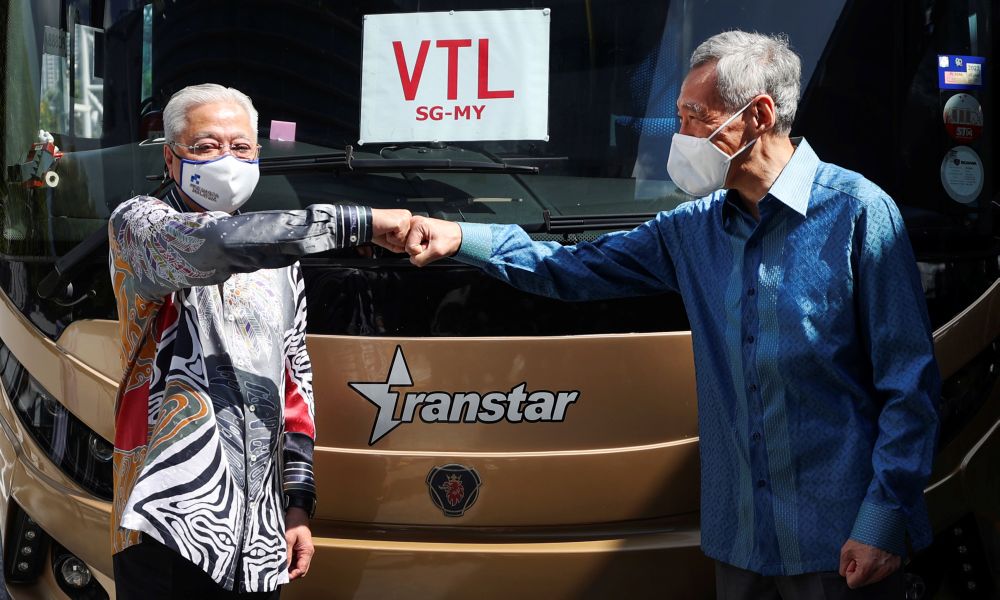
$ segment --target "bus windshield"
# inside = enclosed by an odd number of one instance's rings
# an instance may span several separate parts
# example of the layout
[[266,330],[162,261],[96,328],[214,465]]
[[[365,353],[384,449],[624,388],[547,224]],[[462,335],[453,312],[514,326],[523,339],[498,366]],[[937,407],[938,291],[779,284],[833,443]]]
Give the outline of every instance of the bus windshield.
[[[807,9],[793,0],[729,1],[706,4],[644,0],[636,2],[563,0],[555,3],[403,0],[398,1],[246,3],[241,1],[148,3],[68,0],[65,12],[48,11],[48,3],[31,3],[33,30],[25,32],[26,53],[37,60],[31,84],[19,100],[37,111],[37,122],[23,123],[20,149],[26,150],[38,128],[50,132],[66,155],[60,166],[61,184],[50,193],[54,222],[39,246],[78,242],[124,199],[153,189],[162,170],[162,147],[144,142],[162,135],[161,111],[172,92],[192,83],[217,82],[247,92],[259,111],[262,167],[271,159],[342,152],[351,145],[355,159],[404,162],[452,160],[534,167],[535,173],[497,172],[346,171],[322,166],[264,175],[248,210],[300,207],[317,202],[354,202],[376,207],[397,207],[454,220],[529,224],[541,222],[543,210],[558,214],[648,213],[672,207],[687,199],[669,180],[665,167],[671,136],[678,130],[675,101],[693,46],[716,31],[735,26],[788,33],[804,60],[804,81],[811,75],[842,8],[842,1]],[[364,14],[540,7],[551,8],[548,140],[358,144]],[[296,123],[295,142],[271,140],[272,120]]]
[[[3,84],[6,120],[1,149],[7,182],[0,190],[0,253],[11,263],[0,271],[0,283],[36,322],[61,322],[82,316],[115,318],[107,282],[101,280],[70,317],[65,306],[29,309],[38,284],[52,269],[52,263],[105,227],[111,210],[131,196],[152,193],[163,181],[163,109],[172,94],[187,85],[216,82],[248,93],[258,110],[262,178],[244,210],[293,209],[316,203],[356,203],[378,208],[397,208],[452,221],[520,224],[537,238],[576,242],[690,200],[671,180],[666,168],[671,139],[678,129],[676,101],[692,50],[712,34],[731,28],[787,35],[802,60],[802,94],[792,136],[805,135],[822,159],[863,173],[899,202],[917,252],[943,264],[956,251],[979,259],[994,252],[979,242],[993,239],[992,180],[987,178],[978,202],[951,199],[938,179],[942,157],[954,144],[946,138],[940,114],[948,97],[930,83],[940,52],[974,56],[988,54],[978,38],[978,0],[969,4],[929,0],[902,6],[784,0],[686,2],[662,0],[500,0],[363,0],[359,2],[196,0],[65,0],[46,2],[11,2]],[[546,133],[538,139],[364,141],[361,136],[365,16],[515,9],[549,10]],[[944,302],[941,264],[923,269],[934,320],[941,323],[991,280],[987,273],[956,300]],[[62,157],[47,166],[37,161],[40,130],[50,134]],[[581,218],[578,225],[558,231],[549,226],[553,219]],[[989,135],[970,145],[990,161]],[[373,75],[403,84],[394,68]],[[375,252],[375,261],[403,261],[402,257]],[[406,69],[413,68],[417,48],[408,48]],[[989,86],[981,91],[984,108],[990,104]],[[295,125],[290,137],[277,122]],[[896,58],[880,63],[879,53]]]

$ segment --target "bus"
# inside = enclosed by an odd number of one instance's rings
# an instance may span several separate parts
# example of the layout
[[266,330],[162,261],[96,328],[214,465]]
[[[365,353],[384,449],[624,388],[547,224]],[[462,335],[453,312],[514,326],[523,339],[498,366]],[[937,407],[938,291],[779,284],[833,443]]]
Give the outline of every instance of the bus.
[[[900,207],[918,261],[943,379],[941,440],[927,493],[935,542],[906,563],[908,598],[988,598],[997,592],[1000,572],[1000,278],[994,125],[994,2],[987,0],[797,0],[356,0],[0,0],[0,163],[0,524],[4,583],[12,598],[114,598],[110,530],[114,404],[121,373],[115,304],[108,275],[107,220],[113,208],[131,197],[163,192],[162,111],[171,94],[188,85],[212,81],[247,92],[260,112],[261,180],[244,210],[288,209],[329,202],[402,209],[451,221],[521,224],[535,239],[573,243],[636,225],[689,199],[665,172],[671,136],[678,131],[675,102],[691,51],[700,41],[727,28],[786,34],[802,59],[802,96],[792,135],[805,137],[822,159],[862,173],[888,192]],[[286,586],[285,598],[712,598],[714,566],[699,550],[699,478],[696,397],[689,323],[677,294],[568,304],[516,291],[465,265],[446,260],[419,271],[403,255],[365,246],[303,258],[317,423],[315,466],[318,506],[311,524],[317,550],[310,577]],[[509,407],[535,392],[550,400],[550,409],[527,416]],[[469,394],[495,398],[494,410],[469,408]],[[419,402],[432,394],[445,409],[427,412]]]

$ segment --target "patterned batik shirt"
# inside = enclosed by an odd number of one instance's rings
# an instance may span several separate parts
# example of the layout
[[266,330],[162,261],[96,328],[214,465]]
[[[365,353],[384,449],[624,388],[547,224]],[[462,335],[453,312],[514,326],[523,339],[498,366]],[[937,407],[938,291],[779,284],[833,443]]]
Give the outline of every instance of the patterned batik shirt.
[[355,206],[315,205],[302,210],[270,211],[233,215],[220,212],[187,213],[174,187],[163,200],[140,196],[124,202],[112,213],[109,224],[111,278],[117,303],[124,377],[117,397],[114,464],[113,551],[117,553],[149,536],[199,566],[225,589],[250,592],[269,591],[288,581],[283,495],[315,497],[312,468],[314,429],[311,367],[306,348],[306,304],[298,256],[371,241],[371,210]]
[[[803,139],[759,206],[759,221],[747,213],[736,190],[722,190],[664,213],[634,230],[567,247],[551,242],[533,242],[521,228],[462,223],[462,245],[456,259],[474,264],[524,290],[573,301],[676,291],[682,296],[691,325],[696,372],[701,462],[701,542],[707,556],[766,576],[838,570],[840,549],[848,538],[903,556],[907,538],[916,550],[930,543],[931,530],[923,495],[935,448],[940,378],[934,358],[927,310],[913,253],[899,211],[886,193],[858,174],[821,161]],[[670,389],[662,390],[663,401],[670,401]]]

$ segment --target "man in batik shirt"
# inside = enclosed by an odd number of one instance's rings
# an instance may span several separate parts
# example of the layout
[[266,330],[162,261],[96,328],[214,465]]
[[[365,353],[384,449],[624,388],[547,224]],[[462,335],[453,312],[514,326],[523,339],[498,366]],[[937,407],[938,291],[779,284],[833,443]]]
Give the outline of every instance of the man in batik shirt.
[[174,93],[164,112],[166,170],[174,184],[162,200],[141,195],[121,204],[109,218],[110,266],[119,317],[122,361],[125,371],[116,406],[112,534],[117,598],[277,597],[280,585],[307,573],[313,550],[308,521],[315,504],[312,464],[315,433],[310,363],[306,348],[306,305],[298,256],[372,241],[399,252],[411,215],[405,210],[375,210],[360,206],[319,204],[304,209],[237,214],[258,182],[257,114],[248,98],[237,90],[207,83]]

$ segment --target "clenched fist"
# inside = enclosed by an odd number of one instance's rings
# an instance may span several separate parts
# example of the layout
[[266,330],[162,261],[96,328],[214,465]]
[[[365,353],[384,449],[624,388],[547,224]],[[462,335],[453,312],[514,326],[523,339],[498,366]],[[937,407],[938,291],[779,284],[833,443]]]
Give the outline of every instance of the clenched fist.
[[303,508],[293,507],[286,512],[286,524],[287,564],[289,571],[289,578],[294,579],[305,576],[309,569],[315,550],[309,526],[309,516]]
[[409,227],[409,232],[405,240],[405,248],[410,257],[411,263],[419,267],[424,266],[441,258],[452,256],[459,250],[462,240],[462,231],[457,223],[418,216],[414,216],[410,222]]
[[847,579],[848,588],[855,589],[880,581],[901,567],[901,557],[880,549],[849,538],[841,550],[839,574]]
[[412,214],[409,210],[401,209],[372,209],[373,242],[393,252],[403,253]]

